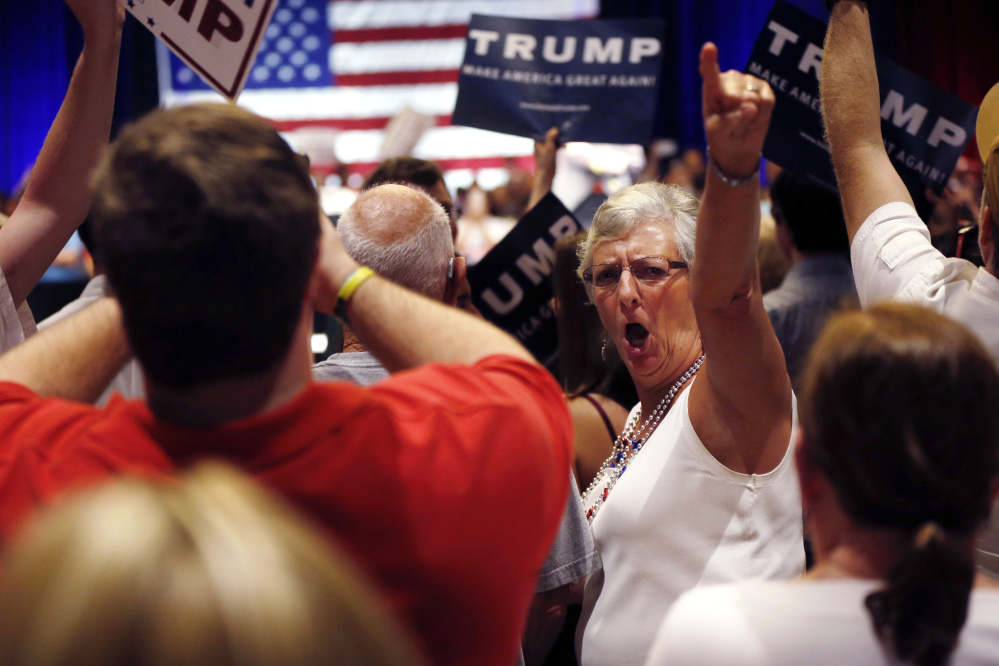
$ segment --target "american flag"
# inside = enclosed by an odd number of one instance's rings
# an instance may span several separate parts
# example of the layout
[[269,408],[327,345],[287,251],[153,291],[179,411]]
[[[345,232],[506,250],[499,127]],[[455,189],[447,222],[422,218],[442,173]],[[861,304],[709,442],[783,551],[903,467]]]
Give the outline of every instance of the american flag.
[[[509,158],[525,158],[534,152],[531,140],[450,125],[468,22],[472,13],[554,19],[583,19],[597,16],[600,0],[280,0],[238,104],[272,121],[293,145],[325,136],[335,150],[336,159],[357,173],[367,173],[382,158],[387,126],[395,116],[410,114],[429,126],[412,149],[413,156],[437,161],[445,170],[502,167]],[[160,45],[160,76],[161,102],[166,106],[220,99],[182,62]],[[325,159],[332,163],[334,153],[331,149]],[[310,151],[314,165],[318,155]],[[325,161],[320,150],[317,161]]]

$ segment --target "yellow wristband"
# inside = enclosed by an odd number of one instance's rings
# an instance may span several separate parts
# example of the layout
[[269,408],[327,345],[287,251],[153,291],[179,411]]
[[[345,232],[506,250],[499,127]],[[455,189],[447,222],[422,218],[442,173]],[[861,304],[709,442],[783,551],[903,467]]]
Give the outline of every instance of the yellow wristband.
[[376,274],[373,270],[364,266],[360,266],[349,274],[347,278],[342,285],[337,294],[337,301],[349,302],[360,285],[369,278]]
[[364,266],[360,266],[350,273],[340,288],[337,294],[337,302],[334,310],[334,314],[343,321],[347,321],[346,312],[346,307],[361,284],[376,274],[372,269]]

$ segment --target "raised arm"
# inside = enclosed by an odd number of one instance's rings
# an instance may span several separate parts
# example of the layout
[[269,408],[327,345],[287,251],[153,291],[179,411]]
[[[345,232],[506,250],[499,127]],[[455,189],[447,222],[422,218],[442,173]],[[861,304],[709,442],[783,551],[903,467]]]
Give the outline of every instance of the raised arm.
[[555,127],[549,129],[543,142],[535,141],[535,169],[531,195],[527,206],[527,210],[531,209],[551,191],[556,171],[556,156],[559,145],[558,137],[560,132]]
[[[394,372],[433,362],[472,364],[490,355],[505,354],[534,362],[533,356],[511,336],[483,320],[410,291],[379,277],[372,277],[362,283],[349,302],[347,313],[351,328],[368,350],[372,352],[387,369]],[[336,303],[338,290],[358,265],[346,252],[333,226],[324,215],[320,257],[314,276],[313,302],[317,310],[330,313]]]
[[103,298],[74,315],[31,338],[0,357],[0,380],[20,383],[43,397],[54,397],[91,403],[97,400],[132,355],[123,327],[120,308],[113,298]]
[[880,93],[866,1],[842,0],[833,7],[825,41],[820,88],[823,117],[844,212],[850,243],[870,213],[887,203],[900,202],[912,204],[912,200],[903,182],[895,170],[884,147],[881,131]]
[[85,39],[84,48],[70,82],[64,102],[45,140],[20,203],[8,222],[0,230],[0,267],[6,277],[15,306],[22,302],[86,216],[91,205],[90,177],[109,139],[124,10],[115,0],[66,0],[82,26]]
[[745,473],[765,473],[776,467],[786,451],[790,437],[791,391],[782,353],[763,305],[756,257],[760,222],[759,183],[758,171],[762,147],[774,102],[774,94],[765,82],[735,71],[720,74],[716,47],[709,43],[701,49],[705,130],[710,156],[708,174],[697,226],[695,259],[691,271],[691,296],[706,355],[705,370],[707,381],[694,383],[691,396],[691,423],[713,455],[728,468]]

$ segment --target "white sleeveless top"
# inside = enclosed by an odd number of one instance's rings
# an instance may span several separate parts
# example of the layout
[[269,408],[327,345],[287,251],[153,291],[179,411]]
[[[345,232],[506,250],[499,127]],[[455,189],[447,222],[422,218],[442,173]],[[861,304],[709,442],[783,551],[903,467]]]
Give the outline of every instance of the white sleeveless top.
[[[581,666],[642,665],[668,609],[682,593],[702,585],[751,579],[790,579],[803,573],[804,561],[801,500],[792,456],[796,425],[796,401],[792,394],[793,428],[787,452],[777,468],[764,475],[739,474],[725,467],[708,452],[695,433],[688,414],[689,387],[682,394],[610,492],[591,525],[603,568],[587,579],[582,615],[577,629],[576,648]],[[601,482],[590,495],[604,490]]]

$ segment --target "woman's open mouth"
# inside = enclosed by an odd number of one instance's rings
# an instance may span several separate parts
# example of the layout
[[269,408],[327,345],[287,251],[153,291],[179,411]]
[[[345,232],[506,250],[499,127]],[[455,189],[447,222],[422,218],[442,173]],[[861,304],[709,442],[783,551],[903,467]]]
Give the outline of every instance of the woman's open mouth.
[[644,351],[649,334],[648,330],[641,325],[636,323],[628,323],[625,328],[625,337],[630,351],[637,353]]

